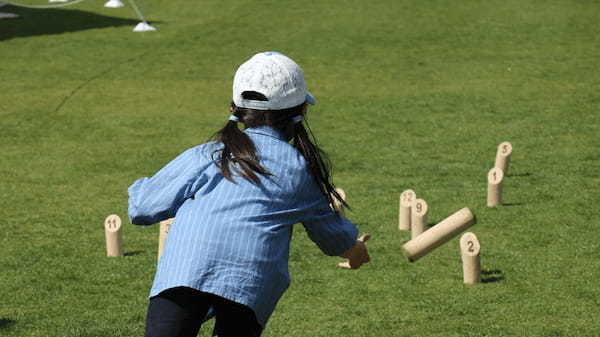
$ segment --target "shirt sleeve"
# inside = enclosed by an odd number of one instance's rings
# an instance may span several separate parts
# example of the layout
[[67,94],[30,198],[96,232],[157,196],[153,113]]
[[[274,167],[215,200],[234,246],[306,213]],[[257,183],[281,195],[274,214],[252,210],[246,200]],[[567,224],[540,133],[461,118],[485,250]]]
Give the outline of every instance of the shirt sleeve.
[[353,246],[356,242],[358,234],[358,229],[354,226],[352,222],[345,217],[333,211],[327,204],[327,209],[320,208],[312,212],[310,218],[305,219],[302,223],[306,230],[310,239],[327,255],[334,256],[338,256]]
[[341,254],[353,246],[356,242],[358,234],[358,230],[350,220],[336,212],[329,206],[329,202],[314,181],[314,179],[307,171],[301,182],[303,186],[300,190],[299,197],[304,207],[304,213],[300,221],[306,230],[309,237],[326,255],[337,256]]
[[186,199],[190,198],[197,192],[199,188],[207,182],[207,177],[202,173],[213,163],[202,152],[203,146],[199,145],[184,152],[178,156],[150,178],[146,177],[137,180],[128,188],[129,200],[128,213],[131,223],[138,225],[150,225],[175,216],[176,212]]

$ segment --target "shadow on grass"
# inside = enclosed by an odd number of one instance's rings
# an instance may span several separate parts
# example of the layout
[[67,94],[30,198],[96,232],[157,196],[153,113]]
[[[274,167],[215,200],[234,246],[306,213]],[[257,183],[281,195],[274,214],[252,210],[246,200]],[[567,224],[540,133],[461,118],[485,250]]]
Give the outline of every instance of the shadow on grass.
[[497,269],[487,269],[481,271],[481,282],[484,283],[492,283],[499,282],[505,279],[505,277],[502,271]]
[[136,251],[125,252],[123,255],[126,257],[129,256],[135,256],[140,254],[144,252],[140,250],[136,250]]
[[0,20],[0,41],[16,38],[44,35],[60,34],[70,32],[74,32],[91,29],[110,27],[131,26],[132,30],[139,20],[120,18],[108,16],[86,11],[74,9],[33,9],[10,6],[2,7],[2,11],[7,12],[16,13],[22,17],[18,19],[8,20]]
[[0,329],[9,328],[15,323],[15,321],[10,319],[2,318],[0,318]]
[[509,177],[527,177],[532,175],[531,173],[527,172],[523,173],[511,174],[510,173],[506,176]]
[[520,206],[526,204],[521,202],[516,202],[514,203],[504,203],[501,205],[507,207],[516,206]]
[[428,229],[435,226],[436,225],[444,219],[436,219],[433,221],[429,221],[426,226],[427,228]]

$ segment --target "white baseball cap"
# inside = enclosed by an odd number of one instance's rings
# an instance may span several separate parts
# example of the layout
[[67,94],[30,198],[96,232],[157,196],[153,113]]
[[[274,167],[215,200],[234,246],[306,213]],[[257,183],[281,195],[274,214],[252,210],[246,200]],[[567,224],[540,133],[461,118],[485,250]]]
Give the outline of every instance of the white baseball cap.
[[[299,65],[283,54],[276,52],[263,52],[255,55],[239,67],[234,77],[233,86],[233,101],[235,105],[239,107],[260,110],[278,110],[285,109],[297,106],[307,101],[311,104],[316,104],[314,97],[307,91],[305,82],[303,72]],[[258,92],[266,97],[267,101],[245,99],[241,94],[247,91]]]

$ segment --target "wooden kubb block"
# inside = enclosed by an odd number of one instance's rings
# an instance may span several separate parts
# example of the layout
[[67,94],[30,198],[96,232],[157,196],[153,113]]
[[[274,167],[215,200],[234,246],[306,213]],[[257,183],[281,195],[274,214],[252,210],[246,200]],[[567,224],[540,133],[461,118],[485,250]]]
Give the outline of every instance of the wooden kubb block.
[[107,254],[108,257],[124,256],[123,251],[122,234],[121,227],[122,223],[119,216],[114,214],[108,216],[105,220],[104,225],[105,229],[105,233]]
[[411,188],[402,192],[400,196],[399,205],[399,230],[403,231],[407,231],[411,230],[411,210],[413,202],[417,199],[416,194]]
[[171,218],[160,222],[159,238],[158,251],[158,260],[161,257],[164,251],[166,240],[172,224],[175,218]]
[[411,221],[410,225],[411,231],[411,238],[415,238],[426,230],[427,223],[428,205],[425,200],[421,199],[416,199],[413,203],[411,207]]
[[509,165],[510,161],[510,157],[512,153],[513,148],[511,143],[505,141],[498,145],[497,152],[494,167],[498,168],[502,170],[504,174],[508,174]]
[[490,207],[495,207],[502,203],[502,185],[504,174],[502,170],[496,167],[491,169],[488,173],[488,177],[487,206]]
[[414,262],[448,241],[471,226],[476,223],[476,218],[469,208],[463,208],[429,229],[403,245],[402,249],[404,255],[410,262]]
[[461,257],[463,265],[463,280],[465,284],[475,284],[481,281],[480,249],[480,244],[475,234],[471,232],[467,232],[461,237],[460,242]]

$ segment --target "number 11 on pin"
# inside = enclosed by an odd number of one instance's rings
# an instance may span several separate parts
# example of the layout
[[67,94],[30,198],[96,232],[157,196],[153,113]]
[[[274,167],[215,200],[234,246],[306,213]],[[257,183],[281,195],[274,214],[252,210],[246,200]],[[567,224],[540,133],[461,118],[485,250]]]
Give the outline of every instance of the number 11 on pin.
[[114,214],[108,216],[105,220],[104,225],[105,229],[105,233],[107,254],[110,257],[123,256],[123,244],[121,226],[122,222],[119,216]]

